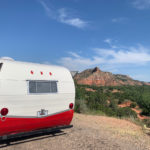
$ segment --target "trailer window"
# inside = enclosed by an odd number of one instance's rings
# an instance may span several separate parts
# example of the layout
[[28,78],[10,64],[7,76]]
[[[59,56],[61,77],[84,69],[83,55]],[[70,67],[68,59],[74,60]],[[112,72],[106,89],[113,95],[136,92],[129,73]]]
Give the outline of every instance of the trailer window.
[[32,81],[30,81],[29,84],[29,93],[36,93],[36,82]]
[[29,81],[29,93],[56,93],[57,91],[57,81]]

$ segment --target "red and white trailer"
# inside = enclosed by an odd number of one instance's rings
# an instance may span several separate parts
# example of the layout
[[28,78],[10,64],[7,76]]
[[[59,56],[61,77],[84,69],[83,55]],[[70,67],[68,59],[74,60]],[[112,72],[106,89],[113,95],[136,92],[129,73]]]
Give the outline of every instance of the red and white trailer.
[[7,137],[11,135],[16,135],[22,133],[26,133],[43,129],[52,128],[66,127],[70,125],[73,115],[74,110],[73,110],[75,98],[75,89],[73,80],[69,70],[65,68],[51,65],[47,65],[31,63],[0,59],[0,120],[0,137]]

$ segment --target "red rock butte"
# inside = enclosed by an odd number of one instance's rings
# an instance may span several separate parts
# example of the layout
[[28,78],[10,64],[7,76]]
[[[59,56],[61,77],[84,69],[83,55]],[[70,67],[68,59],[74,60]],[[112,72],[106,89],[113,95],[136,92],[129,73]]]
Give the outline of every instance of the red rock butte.
[[114,86],[131,85],[150,85],[150,83],[139,81],[135,80],[130,77],[126,75],[117,74],[113,74],[109,72],[105,72],[101,71],[98,67],[96,67],[92,69],[88,69],[76,74],[74,77],[74,78],[77,83],[77,84],[88,85],[105,86]]

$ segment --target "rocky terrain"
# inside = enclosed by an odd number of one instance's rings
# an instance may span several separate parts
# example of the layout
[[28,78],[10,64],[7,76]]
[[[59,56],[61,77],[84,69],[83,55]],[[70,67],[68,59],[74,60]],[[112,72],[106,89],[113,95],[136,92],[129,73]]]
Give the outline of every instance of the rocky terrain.
[[39,136],[34,137],[26,139],[20,141],[16,141],[12,142],[10,146],[5,147],[7,146],[5,144],[1,144],[0,147],[3,150],[31,150],[29,149],[36,150],[90,150],[150,150],[150,136],[144,133],[141,127],[134,124],[126,120],[122,120],[114,118],[102,116],[95,116],[79,114],[75,114],[74,117],[72,124],[74,125],[74,127],[70,129],[64,130],[64,132],[59,132],[54,134],[50,134]]
[[136,80],[134,80],[128,76],[127,75],[113,74],[109,72],[104,72],[102,71],[97,67],[93,69],[88,69],[80,73],[77,73],[74,77],[75,81],[79,84],[88,85],[105,86],[114,86],[131,85],[150,85],[150,83],[138,81]]

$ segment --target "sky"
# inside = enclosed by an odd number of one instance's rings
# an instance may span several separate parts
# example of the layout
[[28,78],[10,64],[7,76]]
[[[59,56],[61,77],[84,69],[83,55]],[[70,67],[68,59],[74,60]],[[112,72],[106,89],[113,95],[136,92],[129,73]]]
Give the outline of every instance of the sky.
[[123,74],[128,75],[134,79],[144,81],[150,82],[150,0],[0,0],[0,57],[10,57],[15,60],[58,65],[64,66],[73,71],[82,71],[88,68],[93,68],[97,66],[103,71],[107,71],[116,74]]

